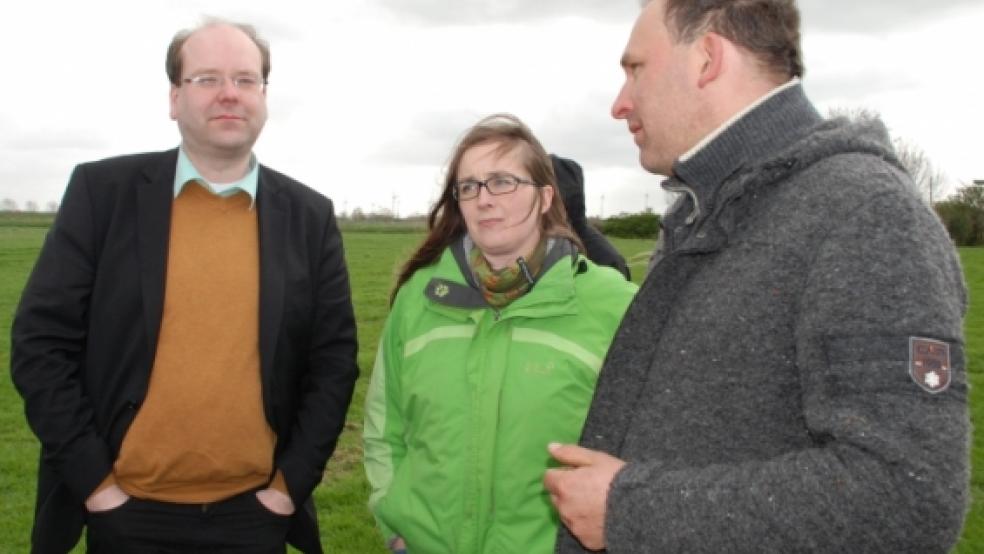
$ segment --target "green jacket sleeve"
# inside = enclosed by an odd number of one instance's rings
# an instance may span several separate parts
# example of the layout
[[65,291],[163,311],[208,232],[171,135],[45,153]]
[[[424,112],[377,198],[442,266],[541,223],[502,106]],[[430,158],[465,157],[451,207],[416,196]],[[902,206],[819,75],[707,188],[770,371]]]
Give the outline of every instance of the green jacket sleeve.
[[399,307],[397,301],[386,323],[377,353],[369,386],[366,395],[363,432],[365,468],[371,491],[368,504],[384,536],[388,540],[398,534],[379,518],[377,509],[381,500],[386,496],[397,468],[405,456],[406,446],[403,440],[404,424],[399,401],[400,396],[399,371],[402,354],[401,340],[398,333]]

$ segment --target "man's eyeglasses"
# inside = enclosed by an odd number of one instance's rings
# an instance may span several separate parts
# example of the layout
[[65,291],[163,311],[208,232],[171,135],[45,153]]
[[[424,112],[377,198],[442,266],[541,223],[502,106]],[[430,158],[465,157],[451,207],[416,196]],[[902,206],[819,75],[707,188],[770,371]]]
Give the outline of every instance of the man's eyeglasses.
[[511,193],[517,190],[520,184],[539,186],[532,181],[520,178],[510,174],[496,174],[483,181],[473,179],[461,181],[455,184],[452,190],[452,195],[455,200],[460,201],[467,201],[478,197],[480,193],[480,189],[484,186],[490,195],[502,195]]
[[[216,90],[225,84],[226,77],[216,74],[207,73],[195,75],[189,78],[182,79],[183,82],[204,90]],[[235,88],[243,92],[256,92],[263,88],[267,85],[267,81],[256,75],[250,74],[240,74],[229,78]]]

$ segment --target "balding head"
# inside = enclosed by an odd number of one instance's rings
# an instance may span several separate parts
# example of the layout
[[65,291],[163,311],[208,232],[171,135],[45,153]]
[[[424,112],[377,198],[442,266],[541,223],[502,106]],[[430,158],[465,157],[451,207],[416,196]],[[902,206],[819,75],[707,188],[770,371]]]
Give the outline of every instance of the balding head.
[[256,30],[252,25],[216,18],[209,18],[194,28],[180,30],[174,36],[167,50],[165,66],[168,79],[172,85],[179,86],[181,81],[183,68],[182,49],[189,37],[203,29],[216,26],[229,26],[237,29],[246,35],[258,48],[261,58],[261,73],[263,80],[267,82],[271,67],[271,59],[269,45],[264,39],[259,36]]

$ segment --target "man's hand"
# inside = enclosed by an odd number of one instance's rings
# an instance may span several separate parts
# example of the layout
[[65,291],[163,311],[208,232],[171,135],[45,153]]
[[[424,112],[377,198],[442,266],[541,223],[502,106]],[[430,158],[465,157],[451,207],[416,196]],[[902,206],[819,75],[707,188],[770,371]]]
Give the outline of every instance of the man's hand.
[[267,509],[275,514],[283,516],[289,516],[294,513],[295,507],[290,497],[286,494],[278,490],[272,488],[260,489],[255,493],[260,503]]
[[406,554],[407,548],[405,541],[402,537],[397,536],[386,543],[389,550],[395,554]]
[[551,443],[548,447],[550,454],[558,461],[567,467],[547,470],[544,479],[545,488],[550,492],[552,502],[558,511],[562,521],[585,548],[599,550],[605,548],[604,530],[607,496],[612,480],[626,462],[605,453],[576,446]]
[[85,509],[91,513],[108,511],[116,508],[120,506],[130,499],[130,496],[121,489],[115,483],[89,496],[85,502]]

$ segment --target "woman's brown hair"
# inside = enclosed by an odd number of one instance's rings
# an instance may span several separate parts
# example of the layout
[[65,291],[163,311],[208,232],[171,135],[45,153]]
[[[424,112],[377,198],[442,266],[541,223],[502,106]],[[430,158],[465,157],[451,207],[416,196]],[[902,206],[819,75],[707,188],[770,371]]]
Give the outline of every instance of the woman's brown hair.
[[417,270],[436,263],[446,248],[466,233],[466,225],[457,201],[453,198],[453,191],[458,179],[458,172],[461,160],[466,151],[475,146],[488,143],[497,143],[500,153],[508,152],[519,146],[522,154],[524,167],[538,187],[551,187],[554,191],[551,207],[540,218],[540,229],[544,236],[562,237],[574,242],[580,251],[584,251],[583,245],[568,224],[564,207],[556,183],[551,161],[543,147],[525,124],[513,115],[501,113],[483,118],[467,131],[456,145],[450,158],[441,196],[430,212],[428,218],[428,234],[422,243],[401,269],[390,298],[391,305],[398,291]]

